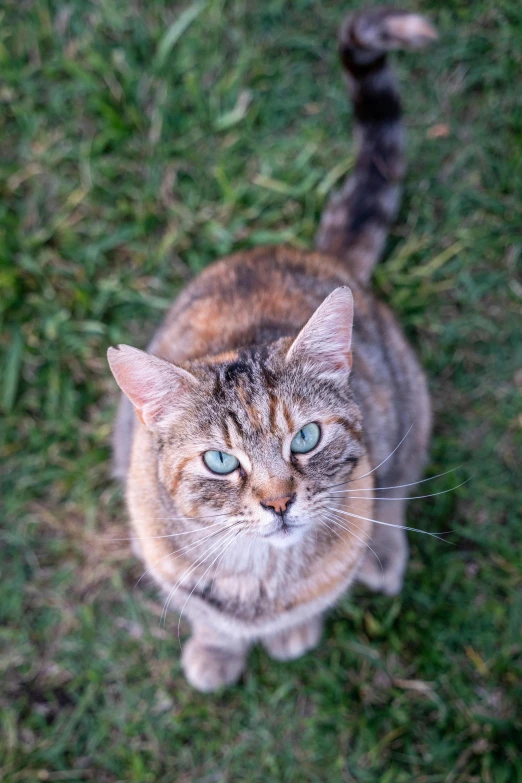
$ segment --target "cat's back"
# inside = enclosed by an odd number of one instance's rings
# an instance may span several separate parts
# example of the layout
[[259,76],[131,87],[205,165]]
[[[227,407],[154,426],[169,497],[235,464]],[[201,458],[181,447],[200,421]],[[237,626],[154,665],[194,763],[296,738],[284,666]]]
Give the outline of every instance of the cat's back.
[[[303,251],[284,246],[260,248],[235,254],[210,265],[181,292],[148,349],[162,358],[178,363],[216,356],[233,360],[241,350],[296,335],[328,295],[339,286],[350,286],[354,300],[354,315],[352,388],[363,413],[368,444],[374,464],[384,460],[410,428],[413,418],[417,420],[416,430],[409,439],[412,449],[427,437],[430,426],[429,400],[425,378],[416,358],[391,310],[353,277],[341,261],[324,253]],[[393,467],[401,471],[402,454],[384,469],[393,481]],[[402,450],[405,458],[410,449]]]
[[325,298],[337,287],[348,285],[352,289],[356,310],[368,310],[368,296],[350,276],[339,261],[321,253],[307,252],[284,247],[265,247],[232,255],[209,266],[182,291],[153,340],[150,349],[155,354],[177,363],[236,351],[296,334]]
[[[211,265],[182,290],[147,349],[155,355],[177,364],[217,356],[221,359],[235,359],[241,350],[296,335],[328,295],[339,286],[350,286],[354,300],[354,315],[352,388],[363,413],[368,446],[374,465],[386,458],[404,436],[411,424],[412,415],[422,424],[408,440],[414,450],[416,441],[425,439],[430,425],[429,401],[424,375],[392,312],[365,287],[352,277],[342,262],[328,255],[281,246],[260,248],[227,257]],[[120,407],[114,436],[115,458],[115,475],[124,478],[127,471],[135,420],[131,404],[124,398]],[[386,469],[396,466],[400,472],[400,454]],[[385,480],[395,480],[391,474]]]

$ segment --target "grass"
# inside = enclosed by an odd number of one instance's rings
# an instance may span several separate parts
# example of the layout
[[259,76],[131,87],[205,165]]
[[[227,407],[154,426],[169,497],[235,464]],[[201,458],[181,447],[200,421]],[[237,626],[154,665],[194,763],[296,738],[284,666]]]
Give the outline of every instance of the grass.
[[352,162],[350,115],[335,55],[334,35],[347,6],[339,2],[211,0],[186,4],[132,0],[5,0],[0,13],[1,186],[0,215],[2,478],[0,621],[0,776],[3,781],[200,782],[516,783],[521,781],[522,643],[520,472],[522,417],[521,269],[522,127],[519,76],[522,63],[522,8],[517,0],[413,0],[412,7],[432,15],[442,36],[432,52],[397,57],[407,112],[410,166],[402,212],[390,238],[387,262],[378,269],[376,286],[397,312],[427,368],[436,412],[430,475],[462,465],[460,472],[432,482],[432,492],[452,488],[460,475],[472,479],[453,492],[410,504],[409,524],[436,532],[451,529],[450,544],[411,534],[412,557],[404,594],[393,600],[357,591],[331,613],[324,641],[316,652],[292,664],[278,664],[256,649],[242,684],[207,698],[190,690],[181,676],[174,616],[165,631],[159,627],[160,603],[152,586],[132,589],[141,572],[126,544],[107,541],[126,530],[121,491],[109,478],[109,441],[117,395],[105,361],[106,346],[122,341],[143,347],[183,282],[225,252],[270,241],[310,248],[325,195]]

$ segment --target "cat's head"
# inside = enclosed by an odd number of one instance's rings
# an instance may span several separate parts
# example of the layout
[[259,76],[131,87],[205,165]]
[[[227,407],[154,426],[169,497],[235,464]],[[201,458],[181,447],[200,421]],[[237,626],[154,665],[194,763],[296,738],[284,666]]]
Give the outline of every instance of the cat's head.
[[220,520],[281,547],[290,545],[304,533],[320,523],[321,515],[330,504],[331,488],[347,480],[363,453],[361,416],[349,388],[353,310],[353,300],[349,288],[337,288],[317,310],[296,338],[284,338],[271,344],[185,364],[183,368],[125,345],[108,351],[112,373],[155,441],[159,478],[179,514],[211,525]]

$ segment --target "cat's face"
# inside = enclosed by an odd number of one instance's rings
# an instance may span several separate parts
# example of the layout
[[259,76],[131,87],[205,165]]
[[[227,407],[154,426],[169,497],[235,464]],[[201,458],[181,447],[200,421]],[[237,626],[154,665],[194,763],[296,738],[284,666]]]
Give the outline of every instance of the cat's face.
[[361,417],[349,390],[351,318],[351,294],[340,288],[329,297],[294,341],[289,338],[264,347],[215,358],[210,362],[188,365],[186,371],[126,347],[110,358],[116,378],[135,405],[142,420],[152,433],[157,447],[158,476],[180,515],[211,524],[221,522],[281,548],[292,544],[305,532],[320,524],[321,515],[327,512],[332,487],[346,481],[363,454]]
[[307,377],[306,367],[285,366],[283,348],[278,346],[269,353],[247,352],[234,359],[222,361],[194,373],[199,382],[182,415],[167,420],[156,434],[158,446],[159,476],[181,514],[215,522],[221,513],[228,524],[238,523],[238,528],[266,538],[271,544],[282,546],[290,544],[308,528],[317,523],[318,514],[332,504],[326,500],[332,486],[347,479],[362,451],[360,417],[347,389],[324,379]]

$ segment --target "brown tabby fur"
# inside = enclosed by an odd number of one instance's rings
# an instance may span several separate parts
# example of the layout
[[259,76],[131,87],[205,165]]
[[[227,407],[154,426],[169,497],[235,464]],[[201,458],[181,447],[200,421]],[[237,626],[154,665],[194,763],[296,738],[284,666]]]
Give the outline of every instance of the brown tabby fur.
[[[126,481],[128,507],[140,554],[150,574],[166,592],[167,603],[190,620],[194,635],[184,646],[183,666],[190,683],[202,690],[212,690],[240,677],[250,645],[260,640],[272,656],[283,659],[295,658],[319,642],[322,615],[356,578],[372,588],[392,595],[400,590],[408,553],[404,529],[405,500],[373,500],[379,489],[418,481],[425,461],[430,427],[430,404],[424,376],[391,311],[366,286],[383,246],[387,227],[398,206],[400,181],[405,169],[399,99],[385,53],[387,49],[422,46],[436,35],[424,18],[396,10],[376,9],[353,16],[341,28],[340,52],[358,123],[360,150],[354,174],[325,209],[317,243],[321,252],[303,252],[285,247],[268,247],[237,254],[208,267],[178,298],[149,347],[149,356],[124,346],[108,353],[114,375],[126,394],[119,413],[115,437],[116,469]],[[321,441],[308,455],[294,455],[289,452],[289,441],[308,421],[321,424]],[[241,467],[228,476],[211,475],[201,458],[208,448],[238,455]],[[265,504],[281,498],[293,498],[285,516],[274,513]],[[388,489],[385,497],[403,498],[405,489]],[[354,326],[350,351],[351,298],[353,294]]]

